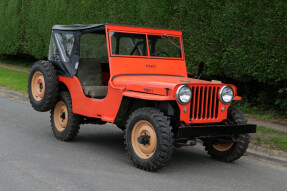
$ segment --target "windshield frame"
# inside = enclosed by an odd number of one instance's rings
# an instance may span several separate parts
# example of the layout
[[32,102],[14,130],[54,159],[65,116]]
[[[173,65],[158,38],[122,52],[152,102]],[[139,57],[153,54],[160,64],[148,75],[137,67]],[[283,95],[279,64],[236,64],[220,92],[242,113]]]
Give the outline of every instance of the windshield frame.
[[[109,30],[107,31],[109,43],[109,56],[112,57],[117,57],[136,58],[142,58],[155,59],[159,59],[178,60],[185,60],[184,54],[183,43],[182,35],[166,35],[169,37],[178,37],[180,40],[180,45],[181,57],[177,58],[178,57],[165,57],[151,56],[150,53],[149,42],[148,35],[166,36],[165,35],[167,34],[163,32],[160,33],[156,32],[137,32],[131,31],[113,30]],[[113,54],[112,50],[112,46],[111,35],[112,32],[125,33],[140,34],[145,35],[146,39],[147,56],[131,55],[127,55]],[[171,46],[175,46],[173,45],[171,44]]]

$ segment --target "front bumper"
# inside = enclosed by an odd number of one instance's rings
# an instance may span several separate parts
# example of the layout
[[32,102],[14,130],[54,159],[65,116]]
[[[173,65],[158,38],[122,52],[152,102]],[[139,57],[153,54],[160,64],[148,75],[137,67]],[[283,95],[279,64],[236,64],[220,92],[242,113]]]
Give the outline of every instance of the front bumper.
[[188,126],[180,127],[175,135],[175,139],[190,139],[204,137],[210,137],[225,136],[241,134],[250,133],[256,133],[256,126],[255,124],[235,125],[217,125],[211,124],[209,125],[200,125]]

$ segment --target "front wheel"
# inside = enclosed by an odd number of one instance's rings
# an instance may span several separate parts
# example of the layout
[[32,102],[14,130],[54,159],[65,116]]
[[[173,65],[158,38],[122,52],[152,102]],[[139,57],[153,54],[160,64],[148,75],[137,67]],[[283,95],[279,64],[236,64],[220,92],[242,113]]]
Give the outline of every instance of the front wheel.
[[[216,143],[212,142],[212,143],[208,140],[204,141],[205,150],[206,150],[211,157],[217,160],[227,162],[231,162],[240,158],[246,151],[248,147],[248,145],[250,141],[250,135],[248,134],[240,134],[238,135],[234,135],[233,137],[227,138],[220,143]],[[228,123],[241,125],[239,124],[247,124],[247,121],[242,113],[235,108],[231,107],[229,107],[228,112]]]
[[125,142],[129,157],[138,168],[149,171],[154,171],[166,166],[173,152],[173,136],[172,129],[167,119],[162,112],[156,109],[147,107],[138,109],[131,114],[127,123],[125,131]]

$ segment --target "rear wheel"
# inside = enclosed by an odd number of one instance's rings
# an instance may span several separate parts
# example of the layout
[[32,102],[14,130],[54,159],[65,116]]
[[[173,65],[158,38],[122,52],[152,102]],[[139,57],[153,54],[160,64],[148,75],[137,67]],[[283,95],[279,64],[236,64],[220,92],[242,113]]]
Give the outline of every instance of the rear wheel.
[[[250,135],[248,134],[242,134],[238,135],[235,135],[232,137],[221,140],[224,142],[218,143],[211,143],[210,141],[206,140],[204,143],[205,149],[211,157],[217,160],[227,162],[231,162],[240,158],[246,151],[248,147],[248,145],[250,141]],[[229,107],[228,112],[228,119],[227,119],[229,124],[247,124],[247,121],[242,113],[236,109],[232,107]]]
[[28,89],[29,99],[32,106],[35,110],[42,112],[49,111],[55,104],[57,100],[58,96],[58,82],[56,72],[53,65],[50,63],[46,61],[37,61],[32,67],[29,76],[28,85]]
[[75,138],[79,130],[80,126],[80,116],[77,115],[72,112],[72,104],[70,94],[67,92],[61,92],[60,95],[59,99],[54,108],[52,109],[50,114],[52,130],[56,138],[63,141],[69,141]]
[[127,123],[125,131],[125,142],[127,151],[130,158],[137,167],[149,171],[154,171],[166,166],[166,165],[171,157],[173,150],[173,136],[172,129],[167,119],[162,112],[156,109],[146,107],[148,108],[144,108],[138,109],[131,114]]

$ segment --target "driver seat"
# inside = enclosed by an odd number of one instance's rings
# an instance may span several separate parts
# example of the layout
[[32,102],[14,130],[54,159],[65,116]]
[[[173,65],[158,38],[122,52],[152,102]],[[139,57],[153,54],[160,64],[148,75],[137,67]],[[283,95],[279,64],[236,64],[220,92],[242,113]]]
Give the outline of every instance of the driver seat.
[[108,92],[108,86],[104,86],[103,83],[102,67],[102,63],[101,60],[92,58],[80,58],[77,76],[82,86],[84,94],[88,97],[95,98],[105,98]]

